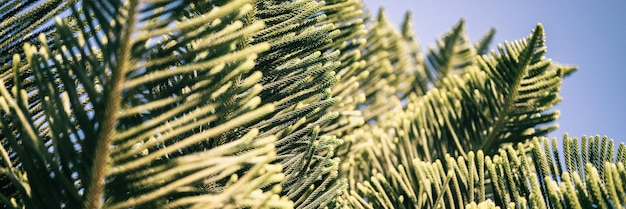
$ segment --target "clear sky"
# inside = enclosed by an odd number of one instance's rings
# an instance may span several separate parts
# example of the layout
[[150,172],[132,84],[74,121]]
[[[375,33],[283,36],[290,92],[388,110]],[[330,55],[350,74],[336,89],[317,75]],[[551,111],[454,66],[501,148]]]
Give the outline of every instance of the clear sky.
[[466,28],[471,40],[475,41],[492,28],[496,29],[495,43],[520,39],[529,35],[537,23],[542,23],[546,32],[547,52],[546,57],[563,64],[572,64],[578,66],[578,71],[565,79],[561,91],[562,102],[554,108],[561,110],[561,117],[557,122],[561,127],[548,136],[561,138],[566,131],[573,137],[579,137],[583,135],[605,135],[619,142],[626,142],[626,66],[626,1],[620,0],[596,1],[541,1],[537,0],[521,1],[475,0],[477,1],[459,0],[455,1],[447,0],[436,1],[430,0],[403,0],[385,1],[363,0],[373,15],[377,15],[379,6],[383,6],[389,19],[399,27],[407,10],[412,11],[414,29],[423,48],[434,44],[435,39],[447,31],[463,17],[466,21]]

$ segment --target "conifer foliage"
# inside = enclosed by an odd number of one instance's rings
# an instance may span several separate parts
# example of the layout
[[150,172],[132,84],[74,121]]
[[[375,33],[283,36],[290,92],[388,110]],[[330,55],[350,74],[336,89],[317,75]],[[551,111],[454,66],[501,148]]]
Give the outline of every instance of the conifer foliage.
[[436,45],[422,52],[412,29],[410,12],[399,30],[390,23],[382,9],[374,17],[359,0],[235,0],[231,1],[191,0],[165,1],[153,0],[91,1],[16,0],[3,2],[0,11],[0,203],[5,208],[497,208],[623,208],[626,204],[626,144],[616,145],[606,137],[563,138],[563,150],[559,153],[557,140],[544,138],[560,114],[551,108],[561,100],[558,94],[564,77],[575,71],[575,67],[557,64],[544,57],[546,42],[543,26],[539,23],[529,36],[518,41],[500,44],[495,50],[489,51],[494,29],[474,43],[466,36],[464,19],[436,41]]

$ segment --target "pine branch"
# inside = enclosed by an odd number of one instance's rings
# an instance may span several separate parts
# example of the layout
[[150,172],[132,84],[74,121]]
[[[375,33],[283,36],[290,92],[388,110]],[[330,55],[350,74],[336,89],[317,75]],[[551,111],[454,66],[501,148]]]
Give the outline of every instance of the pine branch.
[[[558,152],[548,145],[548,138],[535,138],[530,148],[520,142],[515,150],[511,145],[494,156],[484,156],[481,151],[476,154],[469,152],[469,158],[460,157],[456,158],[448,156],[443,163],[438,161],[433,163],[425,162],[418,159],[413,159],[412,167],[407,170],[401,163],[397,169],[391,166],[391,174],[386,171],[376,171],[371,178],[357,184],[357,188],[350,192],[350,199],[368,199],[367,203],[351,202],[350,206],[356,208],[372,207],[391,208],[436,208],[440,202],[444,208],[469,207],[508,207],[512,206],[526,208],[527,203],[531,208],[587,208],[596,205],[606,208],[621,208],[625,202],[621,197],[625,196],[623,187],[624,177],[620,173],[625,172],[622,161],[612,160],[600,160],[600,164],[594,162],[593,158],[605,157],[599,153],[592,154],[588,160],[579,159],[585,166],[585,170],[552,174],[551,167],[562,167],[557,162],[557,157],[550,155],[550,152]],[[566,156],[574,152],[587,151],[582,146],[564,150]],[[609,139],[606,144],[597,147],[600,149],[609,148],[613,141]],[[565,136],[563,144],[566,144],[578,139]],[[479,169],[467,173],[466,167]],[[442,169],[442,164],[449,165],[446,169]],[[474,200],[474,196],[480,196],[479,201]],[[484,199],[485,194],[490,199]]]

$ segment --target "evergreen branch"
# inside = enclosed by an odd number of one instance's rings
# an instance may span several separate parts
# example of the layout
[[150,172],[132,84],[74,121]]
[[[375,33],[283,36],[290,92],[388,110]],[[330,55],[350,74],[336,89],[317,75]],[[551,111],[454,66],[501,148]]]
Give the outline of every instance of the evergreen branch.
[[124,86],[126,73],[132,64],[131,57],[131,37],[134,31],[137,16],[136,12],[138,5],[138,1],[131,0],[125,11],[128,12],[122,18],[126,19],[121,37],[119,53],[116,58],[117,62],[111,72],[111,80],[106,81],[105,100],[104,118],[98,123],[101,124],[100,134],[96,140],[95,156],[91,172],[90,182],[88,184],[85,195],[85,207],[94,209],[102,207],[103,192],[106,177],[109,171],[110,154],[110,147],[116,132],[116,128],[121,104],[121,96]]
[[[601,160],[602,164],[598,165],[590,159],[586,160],[580,159],[585,165],[585,171],[580,173],[576,171],[572,173],[566,171],[554,178],[550,172],[546,172],[551,167],[562,167],[556,161],[556,157],[550,155],[551,149],[546,138],[535,138],[533,143],[529,149],[524,149],[525,145],[520,143],[515,150],[509,146],[506,151],[501,150],[499,154],[491,156],[484,156],[479,152],[476,156],[472,151],[468,154],[470,158],[459,157],[458,160],[448,156],[443,163],[448,165],[446,170],[436,171],[441,169],[441,163],[429,163],[414,158],[413,167],[405,174],[392,169],[392,175],[387,175],[385,171],[376,171],[369,180],[358,183],[356,189],[350,192],[351,197],[355,199],[367,198],[367,203],[350,202],[350,207],[363,208],[365,204],[375,208],[437,208],[439,203],[446,208],[456,208],[459,204],[469,207],[477,207],[474,195],[483,196],[486,191],[489,199],[479,198],[479,203],[504,207],[512,206],[526,208],[526,203],[532,208],[575,208],[599,206],[605,208],[620,208],[625,202],[620,198],[624,196],[623,182],[625,176],[617,173],[626,172],[622,162]],[[483,171],[488,173],[484,182],[477,185],[464,183],[468,179],[484,179],[480,176]],[[416,202],[413,197],[421,197],[433,201],[426,205],[418,198]],[[576,147],[575,150],[569,149],[563,153],[567,155],[571,152],[584,151],[581,147]],[[478,168],[477,172],[466,172],[464,166]],[[613,140],[606,140],[611,142],[601,145],[599,149],[608,148]],[[593,158],[602,157],[600,153],[595,153],[589,156]],[[526,162],[527,155],[532,153],[532,161]],[[573,139],[565,135],[566,142],[579,139]],[[411,182],[411,185],[403,185],[403,182]],[[405,197],[414,201],[404,201]],[[475,186],[485,187],[477,190]],[[580,179],[581,175],[585,176],[584,180]],[[390,159],[380,159],[386,162]],[[399,168],[405,167],[399,163]],[[578,180],[572,181],[572,176]],[[484,160],[485,168],[481,165]]]
[[491,43],[495,35],[496,30],[494,29],[496,28],[493,28],[487,32],[479,41],[475,42],[474,46],[478,55],[483,55],[488,54],[489,50],[489,46]]
[[423,55],[407,13],[399,31],[393,27],[381,7],[377,18],[370,17],[360,0],[294,1],[245,0],[227,1],[97,1],[17,0],[0,3],[0,136],[0,205],[9,208],[394,208],[591,208],[620,208],[626,205],[626,145],[620,144],[615,153],[613,141],[601,136],[563,139],[563,157],[558,153],[556,140],[539,139],[557,126],[542,126],[557,119],[560,113],[550,109],[561,100],[558,93],[563,79],[577,68],[556,64],[545,58],[544,30],[540,24],[528,38],[498,46],[498,52],[487,53],[494,34],[493,29],[476,42],[469,43],[463,19]]
[[[517,55],[503,55],[506,56],[520,56],[518,57],[512,57],[512,60],[519,64],[516,70],[518,76],[508,85],[517,88],[524,77],[525,72],[531,64],[532,58],[539,56],[542,56],[543,44],[544,35],[543,26],[539,24],[535,29],[525,45],[525,48]],[[515,99],[518,95],[518,91],[512,89],[505,92],[510,92],[509,98],[503,108],[499,115],[495,116],[497,120],[493,126],[493,130],[499,130],[505,124],[507,116],[514,103]],[[481,150],[491,150],[497,138],[498,132],[492,131],[485,138],[480,147]],[[508,47],[511,45],[506,44],[507,49],[511,51],[515,49]],[[514,45],[518,45],[515,42]]]

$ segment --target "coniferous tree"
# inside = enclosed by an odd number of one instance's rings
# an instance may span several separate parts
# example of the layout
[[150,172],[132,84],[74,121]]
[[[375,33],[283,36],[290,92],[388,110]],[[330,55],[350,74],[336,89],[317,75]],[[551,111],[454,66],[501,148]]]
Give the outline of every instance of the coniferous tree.
[[563,155],[559,155],[556,141],[543,137],[552,130],[559,113],[551,108],[561,100],[558,94],[562,79],[576,68],[558,64],[543,57],[546,48],[543,27],[539,24],[526,39],[499,45],[496,52],[488,49],[494,29],[475,43],[468,40],[463,19],[423,54],[420,50],[408,14],[400,30],[392,26],[381,9],[377,17],[370,15],[359,0],[303,0],[291,1],[269,0],[92,1],[19,0],[3,2],[0,8],[0,172],[0,203],[5,208],[457,208],[529,207],[534,208],[622,208],[626,203],[626,146],[621,143],[614,154],[614,142],[605,137],[563,138]]

